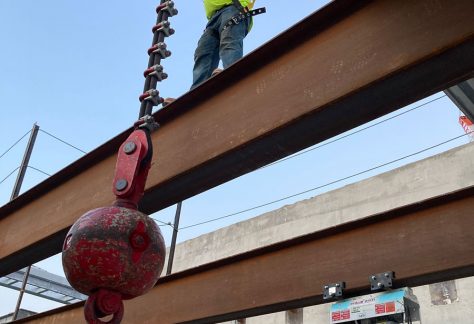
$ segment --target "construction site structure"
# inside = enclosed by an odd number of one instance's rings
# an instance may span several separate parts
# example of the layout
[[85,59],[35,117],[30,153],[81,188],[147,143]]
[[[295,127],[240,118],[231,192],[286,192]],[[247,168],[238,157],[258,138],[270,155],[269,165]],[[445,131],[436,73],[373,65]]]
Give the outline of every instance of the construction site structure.
[[[140,210],[146,213],[154,212],[279,159],[468,79],[474,75],[474,26],[472,16],[474,5],[472,1],[423,0],[410,2],[352,0],[332,2],[237,63],[153,115],[162,128],[151,134],[151,143],[163,153],[154,156]],[[438,168],[422,163],[414,169],[422,167],[421,176],[399,179],[399,172],[377,181],[376,191],[364,194],[367,210],[358,206],[349,214],[340,205],[325,223],[318,214],[315,222],[304,219],[284,238],[279,231],[265,232],[266,226],[258,226],[262,238],[270,237],[271,243],[180,271],[176,259],[175,272],[160,279],[149,294],[126,302],[125,323],[145,322],[172,323],[210,323],[249,318],[254,316],[324,304],[322,288],[328,283],[344,280],[349,293],[363,296],[369,288],[367,275],[389,270],[397,274],[397,281],[405,286],[416,286],[474,276],[473,196],[474,185],[464,178],[459,187],[439,180],[440,173],[449,173],[451,168]],[[112,183],[115,150],[132,131],[128,130],[1,208],[0,213],[0,275],[4,275],[59,252],[66,233],[79,215],[97,206],[107,206],[114,198],[107,184]],[[23,320],[31,323],[80,322],[83,317],[83,304],[77,304]],[[434,191],[418,189],[409,194],[404,187],[417,184],[434,174]],[[341,202],[353,206],[354,197],[341,198],[336,195],[319,205],[324,209]],[[222,246],[215,248],[208,240],[198,259],[204,263],[203,251],[211,249],[218,255]],[[397,188],[402,190],[401,198],[379,201]],[[34,231],[27,225],[39,222],[51,225]],[[73,198],[66,194],[73,188],[82,188]],[[462,157],[472,171],[471,158]],[[282,226],[289,225],[288,220],[281,217]],[[297,236],[302,227],[307,232]],[[241,248],[249,245],[242,240]]]

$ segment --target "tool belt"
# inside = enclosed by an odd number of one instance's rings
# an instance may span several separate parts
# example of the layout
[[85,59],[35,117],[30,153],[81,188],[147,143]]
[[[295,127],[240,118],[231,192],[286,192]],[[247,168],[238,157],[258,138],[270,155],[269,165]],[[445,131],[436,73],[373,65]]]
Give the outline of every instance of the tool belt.
[[240,12],[239,14],[234,16],[224,25],[223,30],[227,29],[228,28],[233,25],[237,25],[241,22],[249,18],[266,12],[266,8],[264,7],[252,10],[248,10],[248,9],[242,7],[239,2],[239,7],[238,7]]

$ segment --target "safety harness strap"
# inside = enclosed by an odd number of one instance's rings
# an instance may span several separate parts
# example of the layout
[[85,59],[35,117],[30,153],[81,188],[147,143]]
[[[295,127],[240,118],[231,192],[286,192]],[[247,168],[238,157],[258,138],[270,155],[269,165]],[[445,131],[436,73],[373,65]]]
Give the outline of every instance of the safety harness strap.
[[249,18],[266,12],[266,8],[264,7],[253,10],[249,10],[249,8],[247,7],[243,7],[239,0],[232,0],[234,6],[239,10],[240,14],[237,15],[233,17],[224,25],[223,30],[224,30],[233,25],[237,25],[241,22]]
[[[263,8],[260,8],[248,11],[248,10],[233,17],[224,25],[223,30],[227,29],[228,28],[233,25],[237,25],[241,22],[249,18],[266,12],[266,7],[261,7]],[[239,0],[234,0],[234,2],[236,1],[240,4]]]

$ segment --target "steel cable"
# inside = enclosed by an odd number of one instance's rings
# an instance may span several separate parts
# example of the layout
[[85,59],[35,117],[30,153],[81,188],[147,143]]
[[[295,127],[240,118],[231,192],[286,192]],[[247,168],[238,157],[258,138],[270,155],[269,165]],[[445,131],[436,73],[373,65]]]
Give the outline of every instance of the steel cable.
[[[369,129],[408,113],[427,105],[448,96],[443,95],[416,106],[407,110],[385,119],[355,131],[322,144],[298,153],[293,155],[274,162],[264,166],[258,169],[261,169],[283,162],[296,157],[310,152],[333,143]],[[216,220],[233,216],[258,208],[266,206],[267,204],[253,208],[228,215],[217,218]],[[168,225],[172,227],[171,223],[167,223],[161,222],[165,225],[159,225],[164,226]],[[189,227],[183,227],[184,230]],[[280,201],[280,200],[273,202],[274,203]],[[189,226],[194,226],[193,224]]]
[[32,169],[45,175],[49,177],[52,176],[46,172],[42,170],[29,165],[27,167]]
[[[345,135],[335,139],[314,147],[301,152],[296,154],[274,162],[260,168],[261,169],[283,162],[296,157],[310,152],[317,149],[328,145],[366,130],[398,117],[413,111],[445,97],[448,97],[445,95],[441,96],[433,99],[402,112],[378,122]],[[223,216],[216,219],[210,220],[213,221],[233,216],[249,211],[259,208],[293,197],[294,196],[283,198],[279,200],[259,206],[254,207],[235,213]],[[198,226],[196,225],[189,225],[192,226]],[[189,227],[183,227],[184,229]]]
[[6,154],[14,147],[25,137],[29,134],[30,134],[31,130],[30,130],[22,136],[12,145],[2,154],[0,155],[0,159],[1,158]]
[[190,225],[179,228],[179,230],[187,229],[223,219],[241,214],[250,211],[270,205],[279,202],[314,191],[351,178],[358,176],[383,167],[408,158],[425,152],[453,141],[468,135],[472,133],[473,132],[466,133],[442,142],[421,150],[414,153],[409,154],[402,157],[376,166],[354,174],[349,176],[344,177],[316,187],[294,194],[269,202],[243,210],[226,215]]
[[5,181],[16,171],[21,167],[16,167],[15,169],[10,172],[7,176],[0,181],[0,185],[1,184]]
[[158,226],[169,226],[173,228],[173,224],[172,226],[171,222],[165,222],[151,216],[149,217],[151,218],[157,222],[160,223]]
[[441,96],[414,107],[395,115],[375,123],[355,131],[322,144],[303,151],[282,159],[269,164],[264,166],[258,169],[263,169],[270,166],[289,160],[296,157],[310,152],[338,141],[356,134],[371,128],[379,125],[390,120],[405,114],[413,111],[445,97],[448,97],[445,95]]
[[63,140],[56,136],[42,129],[39,129],[40,131],[53,138],[81,152],[85,154],[88,154],[85,151],[69,143],[64,140]]

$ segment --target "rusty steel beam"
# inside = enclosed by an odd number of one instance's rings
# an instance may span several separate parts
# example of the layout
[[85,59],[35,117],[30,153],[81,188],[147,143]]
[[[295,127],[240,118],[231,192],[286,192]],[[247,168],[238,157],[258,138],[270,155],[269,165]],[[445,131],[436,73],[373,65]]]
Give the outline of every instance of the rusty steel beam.
[[[251,171],[259,167],[369,121],[472,76],[474,69],[474,27],[471,14],[474,10],[474,2],[470,0],[451,1],[447,0],[391,1],[337,0],[312,15],[199,87],[186,94],[154,116],[163,125],[153,136],[155,155],[141,209],[145,212],[153,212]],[[126,136],[125,132],[0,209],[0,276],[58,252],[65,233],[74,221],[89,209],[110,204],[113,199],[111,188],[116,149]]]
[[[162,278],[150,293],[125,303],[126,310],[123,323],[211,323],[247,317],[323,303],[322,296],[323,285],[341,280],[346,282],[348,296],[370,292],[369,275],[386,271],[396,271],[394,287],[415,286],[474,275],[474,218],[471,213],[474,208],[474,186],[463,190],[313,233],[224,259]],[[82,303],[74,306],[58,309],[21,321],[31,323],[78,323],[82,321]]]

